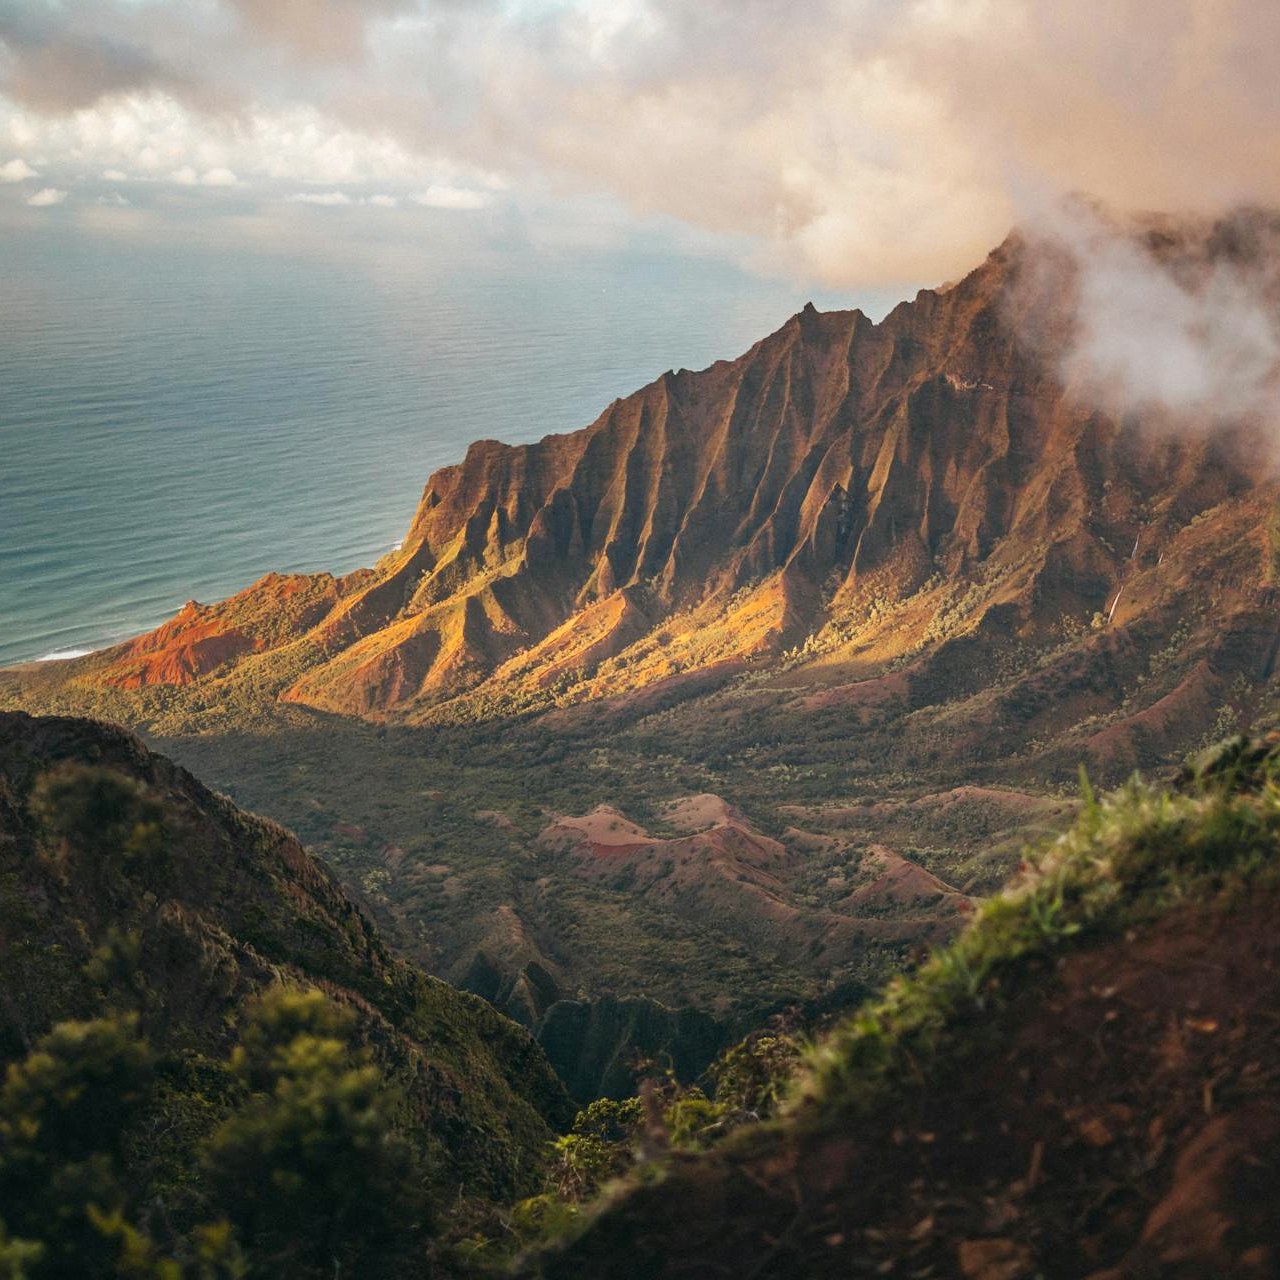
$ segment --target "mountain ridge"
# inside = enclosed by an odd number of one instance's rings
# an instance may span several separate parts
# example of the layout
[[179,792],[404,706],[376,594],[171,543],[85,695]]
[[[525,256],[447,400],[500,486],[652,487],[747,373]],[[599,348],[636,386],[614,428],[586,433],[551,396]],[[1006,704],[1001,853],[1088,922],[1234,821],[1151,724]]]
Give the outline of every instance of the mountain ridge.
[[[1054,352],[1069,343],[1071,310],[1037,279],[1054,255],[1015,233],[968,276],[944,290],[923,290],[875,324],[859,311],[819,313],[810,305],[741,356],[697,372],[670,372],[608,407],[589,427],[522,446],[477,440],[461,462],[432,474],[403,544],[372,568],[347,575],[270,575],[221,605],[188,607],[157,631],[34,678],[122,690],[240,680],[285,703],[374,719],[467,719],[641,692],[701,676],[712,682],[770,663],[871,602],[922,601],[933,578],[981,589],[983,577],[1003,579],[963,629],[1041,636],[1062,619],[1104,612],[1112,624],[1127,579],[1198,515],[1266,488],[1221,424],[1197,434],[1168,430],[1153,411],[1140,423],[1113,418],[1074,398],[1054,371]],[[1220,226],[1193,239],[1194,254],[1238,252]],[[1037,347],[1024,342],[1013,312],[1036,307]],[[1153,252],[1171,253],[1167,226],[1145,232]]]
[[[1280,488],[1244,422],[1155,411],[1109,416],[1066,381],[1076,320],[1071,259],[1061,251],[1014,236],[964,280],[901,305],[882,321],[806,309],[737,360],[672,374],[613,404],[588,429],[521,447],[483,441],[429,482],[410,537],[375,567],[341,578],[274,575],[221,605],[190,605],[164,629],[83,660],[0,672],[0,705],[122,719],[254,809],[281,819],[342,872],[393,939],[434,974],[480,990],[532,1027],[546,1014],[543,972],[566,1000],[638,995],[735,1019],[847,983],[870,986],[962,921],[957,901],[989,894],[1018,863],[1017,831],[1028,814],[1061,811],[1082,761],[1099,783],[1155,773],[1234,730],[1280,723]],[[1218,263],[1268,279],[1279,219],[1243,214],[1215,225],[1149,225],[1134,233],[1154,268],[1193,279]],[[739,830],[683,837],[663,821],[664,806],[707,792],[722,798],[787,855],[766,869]],[[632,852],[602,858],[539,836],[606,805],[647,833]],[[921,890],[921,911],[895,900],[901,884]],[[1036,342],[1018,324],[1030,308]]]

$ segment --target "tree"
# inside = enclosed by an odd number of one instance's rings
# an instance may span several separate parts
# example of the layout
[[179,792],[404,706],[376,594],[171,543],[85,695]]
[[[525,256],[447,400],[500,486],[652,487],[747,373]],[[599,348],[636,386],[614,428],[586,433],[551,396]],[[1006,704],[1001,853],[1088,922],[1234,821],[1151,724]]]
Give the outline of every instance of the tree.
[[319,992],[278,989],[258,1001],[231,1062],[247,1093],[245,1103],[210,1137],[206,1159],[214,1197],[238,1231],[251,1261],[251,1276],[331,1277],[401,1275],[404,1258],[421,1240],[427,1223],[421,1175],[412,1150],[395,1128],[400,1099],[365,1052],[352,1046],[354,1019]]
[[[130,1205],[117,1173],[125,1135],[149,1095],[153,1062],[150,1047],[137,1035],[136,1018],[124,1017],[57,1024],[23,1060],[9,1065],[0,1095],[0,1197],[7,1227],[16,1234],[0,1247],[0,1275],[84,1278],[121,1274],[167,1276],[175,1273],[145,1236],[125,1219]],[[144,1258],[152,1270],[143,1271]]]

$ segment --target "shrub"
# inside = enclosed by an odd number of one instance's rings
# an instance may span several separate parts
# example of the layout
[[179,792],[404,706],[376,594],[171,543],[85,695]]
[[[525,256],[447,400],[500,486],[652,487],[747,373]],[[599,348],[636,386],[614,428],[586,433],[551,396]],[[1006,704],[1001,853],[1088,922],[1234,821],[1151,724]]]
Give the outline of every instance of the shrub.
[[400,1099],[364,1051],[352,1047],[353,1018],[319,993],[280,989],[260,999],[231,1062],[248,1095],[244,1104],[210,1137],[207,1152],[208,1171],[217,1202],[238,1231],[252,1262],[252,1276],[328,1277],[337,1274],[370,1276],[402,1274],[404,1257],[420,1245],[427,1223],[423,1178],[411,1149],[396,1129],[395,1118]]
[[135,780],[110,769],[71,763],[47,771],[35,782],[28,806],[46,840],[51,844],[53,861],[64,869],[82,865],[92,883],[100,885],[114,872],[153,871],[163,852],[162,810]]

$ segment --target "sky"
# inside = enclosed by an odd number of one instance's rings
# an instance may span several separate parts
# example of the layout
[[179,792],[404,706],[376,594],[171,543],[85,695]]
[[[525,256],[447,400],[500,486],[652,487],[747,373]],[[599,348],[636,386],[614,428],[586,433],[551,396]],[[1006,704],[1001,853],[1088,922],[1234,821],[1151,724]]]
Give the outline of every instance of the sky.
[[1241,202],[1280,202],[1275,146],[1280,110],[1280,5],[1244,0],[662,0],[0,0],[0,236],[60,221],[87,237],[184,240],[342,254],[375,244],[394,251],[468,220],[474,244],[595,249],[635,236],[733,260],[752,272],[883,297],[951,279],[974,265],[1016,224],[1065,194],[1085,193],[1117,208],[1212,211]]

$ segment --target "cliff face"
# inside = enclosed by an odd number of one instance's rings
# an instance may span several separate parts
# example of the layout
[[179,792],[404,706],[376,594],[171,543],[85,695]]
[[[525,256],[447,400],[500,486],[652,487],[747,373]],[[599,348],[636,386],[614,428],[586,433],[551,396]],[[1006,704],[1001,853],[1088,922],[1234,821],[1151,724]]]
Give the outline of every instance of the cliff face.
[[[965,634],[1041,639],[1066,618],[1102,617],[1119,628],[1166,608],[1201,568],[1223,560],[1231,613],[1252,609],[1270,580],[1272,553],[1264,513],[1273,499],[1223,422],[1171,433],[1155,414],[1114,418],[1095,410],[1065,387],[1057,369],[1072,337],[1072,268],[1015,235],[958,285],[920,294],[876,324],[857,311],[821,314],[808,307],[737,360],[666,375],[611,407],[586,429],[519,447],[481,440],[460,463],[432,475],[404,545],[371,570],[342,580],[269,577],[223,605],[189,608],[149,637],[65,667],[60,680],[121,687],[245,679],[287,702],[372,718],[463,718],[681,685],[693,690],[823,637],[827,649],[855,634],[880,666]],[[1249,241],[1216,227],[1182,238],[1148,231],[1150,249],[1195,265],[1229,255],[1241,270],[1251,269]],[[959,687],[947,660],[912,669],[910,680]],[[1211,512],[1211,527],[1188,539],[1188,525]],[[1179,537],[1197,567],[1175,559]]]

